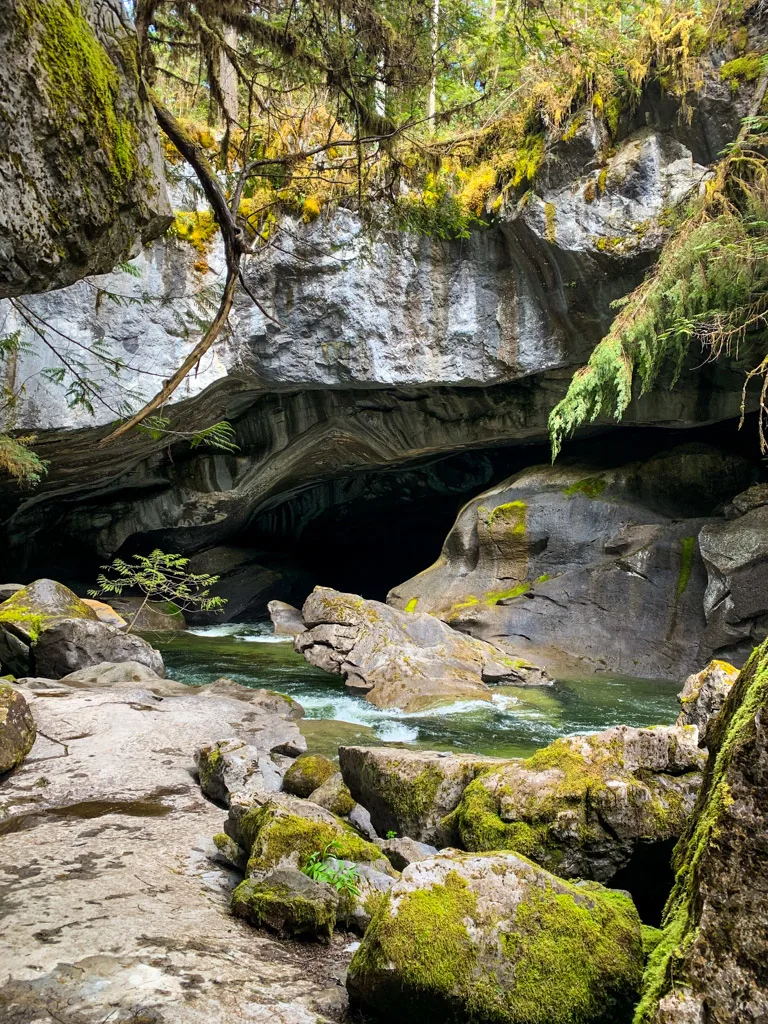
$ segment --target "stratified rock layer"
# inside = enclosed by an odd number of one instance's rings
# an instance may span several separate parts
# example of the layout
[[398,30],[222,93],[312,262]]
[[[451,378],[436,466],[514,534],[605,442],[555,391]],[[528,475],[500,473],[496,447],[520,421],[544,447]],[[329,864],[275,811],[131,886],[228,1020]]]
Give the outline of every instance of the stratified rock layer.
[[7,0],[0,13],[0,121],[4,124],[0,179],[0,296],[20,295],[68,285],[88,275],[107,272],[165,230],[171,220],[160,150],[152,109],[138,75],[138,45],[134,28],[122,4],[99,0]]

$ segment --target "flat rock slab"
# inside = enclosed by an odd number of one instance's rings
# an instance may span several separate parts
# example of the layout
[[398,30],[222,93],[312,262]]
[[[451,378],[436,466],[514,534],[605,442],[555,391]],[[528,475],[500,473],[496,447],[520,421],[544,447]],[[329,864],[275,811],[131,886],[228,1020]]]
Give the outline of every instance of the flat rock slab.
[[232,735],[252,744],[278,727],[295,730],[295,724],[226,698],[179,697],[160,700],[145,691],[77,691],[63,688],[24,692],[38,724],[38,739],[27,761],[0,784],[0,947],[4,950],[0,1021],[73,1022],[85,1024],[143,1019],[172,1024],[206,1024],[222,1018],[250,1024],[314,1024],[318,1020],[338,1019],[346,999],[338,981],[348,958],[338,938],[328,950],[275,941],[234,919],[228,909],[230,892],[240,878],[213,863],[212,835],[221,831],[223,812],[204,799],[194,776],[194,750],[199,746]]

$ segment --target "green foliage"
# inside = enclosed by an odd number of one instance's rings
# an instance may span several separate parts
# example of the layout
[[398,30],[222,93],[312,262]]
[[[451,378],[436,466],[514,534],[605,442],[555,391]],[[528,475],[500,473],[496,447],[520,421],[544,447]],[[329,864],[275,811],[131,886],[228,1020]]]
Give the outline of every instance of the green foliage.
[[397,838],[397,832],[391,829],[386,832],[386,839],[390,840],[393,839]]
[[[744,124],[744,134],[720,163],[704,194],[691,202],[663,250],[659,262],[643,283],[625,301],[607,336],[597,345],[586,366],[575,374],[565,397],[553,410],[548,421],[554,459],[565,440],[579,426],[609,413],[620,419],[632,399],[637,380],[640,395],[655,387],[663,376],[672,387],[678,380],[687,356],[694,346],[708,358],[743,355],[757,349],[759,362],[746,378],[763,377],[763,398],[768,388],[768,358],[765,354],[768,307],[768,164],[761,150],[768,139],[768,120],[754,117]],[[761,450],[768,451],[764,434],[765,412],[763,408]]]
[[147,556],[134,554],[129,562],[116,557],[109,566],[101,566],[104,571],[97,576],[97,587],[89,591],[90,596],[96,598],[110,594],[120,595],[126,591],[138,590],[145,595],[145,602],[151,599],[170,601],[184,609],[194,609],[200,611],[219,611],[226,603],[226,599],[210,595],[210,590],[218,581],[219,577],[207,574],[196,574],[186,571],[189,559],[178,554],[169,554],[156,549]]
[[189,432],[171,428],[172,421],[170,417],[160,414],[156,414],[146,418],[144,422],[138,425],[137,429],[141,432],[146,434],[154,440],[159,440],[163,438],[188,440],[192,450],[202,446],[224,451],[231,454],[239,450],[236,440],[236,433],[229,421],[221,421],[196,431]]
[[346,866],[338,861],[338,856],[341,846],[335,839],[324,846],[322,852],[317,851],[311,854],[305,865],[300,870],[314,881],[330,883],[339,893],[345,893],[358,898],[360,894],[356,884],[359,875],[356,865]]

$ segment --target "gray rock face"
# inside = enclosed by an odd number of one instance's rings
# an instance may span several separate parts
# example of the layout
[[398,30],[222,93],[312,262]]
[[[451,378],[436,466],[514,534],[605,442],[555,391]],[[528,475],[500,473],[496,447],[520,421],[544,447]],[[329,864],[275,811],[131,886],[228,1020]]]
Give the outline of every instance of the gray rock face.
[[0,13],[0,119],[7,127],[0,164],[0,296],[19,295],[68,285],[90,274],[106,272],[168,228],[170,214],[157,132],[151,108],[137,73],[137,42],[134,29],[122,5],[102,0],[89,0],[81,5],[53,3],[22,4],[19,0],[8,0]]
[[738,669],[726,662],[715,660],[705,667],[701,672],[690,675],[686,680],[683,689],[679,695],[681,710],[676,724],[682,726],[691,725],[697,728],[700,743],[706,746],[706,738],[709,725],[719,713],[739,673]]
[[[237,739],[227,739],[200,748],[196,753],[195,757],[201,788],[207,796],[228,807],[233,795],[254,802],[263,802],[269,799],[269,795],[281,789],[283,772],[270,756],[270,750],[247,744]],[[281,724],[274,723],[278,729],[275,746],[283,748],[286,742],[295,742],[299,736],[297,726],[281,719]]]
[[731,518],[726,521],[709,524],[702,531],[700,539],[701,551],[708,574],[708,581],[704,602],[707,625],[705,640],[708,648],[719,657],[741,663],[754,646],[768,635],[768,497],[765,486],[756,486],[734,499],[727,511]]
[[368,809],[377,832],[384,837],[389,830],[415,841],[447,845],[443,818],[455,809],[469,783],[482,773],[507,763],[500,759],[475,755],[448,755],[433,751],[348,746],[339,748],[339,761],[342,775],[353,797]]
[[423,1021],[472,1019],[480,1024],[532,1024],[546,1020],[550,1024],[629,1024],[642,972],[640,921],[629,898],[595,885],[571,886],[528,861],[511,854],[469,855],[454,852],[410,865],[379,906],[348,971],[347,987],[352,1005],[381,1020]]
[[274,629],[275,635],[294,636],[306,630],[300,610],[284,602],[276,600],[270,600],[267,607]]
[[20,764],[32,748],[36,735],[36,726],[25,697],[19,690],[5,683],[0,683],[0,776]]
[[667,843],[681,836],[700,787],[706,753],[697,747],[698,733],[695,728],[678,726],[637,729],[620,726],[601,733],[558,740],[527,759],[490,768],[467,786],[453,815],[443,826],[454,830],[462,847],[471,850],[513,849],[563,877],[581,877],[608,883],[628,862],[642,844]]
[[437,848],[429,844],[421,843],[407,837],[381,840],[377,843],[395,869],[402,871],[410,864],[431,858],[438,853]]
[[137,662],[146,666],[158,675],[164,676],[165,670],[161,654],[143,639],[132,634],[126,634],[114,627],[102,622],[82,619],[65,619],[44,630],[31,649],[36,674],[57,680],[70,673],[107,662]]
[[234,1020],[261,1019],[283,1024],[306,1024],[337,1018],[345,998],[335,978],[346,964],[340,945],[327,951],[316,949],[318,975],[308,975],[304,964],[288,958],[265,936],[228,914],[230,893],[240,878],[210,861],[216,850],[208,837],[221,830],[222,811],[204,798],[194,777],[194,749],[232,736],[252,745],[258,734],[259,714],[247,715],[248,705],[231,698],[193,695],[160,699],[141,690],[71,691],[60,685],[58,691],[25,692],[40,732],[31,754],[0,786],[0,882],[14,897],[5,900],[0,928],[4,973],[0,1005],[25,1018],[76,1019],[84,1024],[101,1024],[107,1014],[127,1021],[138,1014],[172,1024],[210,1024],[212,1012]]
[[551,668],[610,667],[637,676],[670,678],[701,665],[699,641],[704,628],[703,599],[707,579],[696,541],[708,513],[753,473],[749,463],[705,445],[684,446],[644,463],[633,463],[610,471],[572,464],[532,467],[472,500],[460,513],[435,565],[390,591],[387,602],[398,608],[416,606],[471,634],[529,656]]
[[768,952],[768,735],[765,725],[768,708],[768,646],[765,642],[753,654],[729,694],[709,736],[710,759],[691,825],[674,851],[676,883],[667,906],[663,937],[651,959],[636,1020],[640,1024],[696,1024],[709,1020],[724,1024],[756,1024],[768,1017],[768,986],[765,981]]
[[348,688],[353,692],[364,694],[369,701],[379,707],[394,707],[413,712],[442,702],[460,699],[491,700],[491,692],[482,680],[539,685],[552,682],[538,667],[523,659],[512,657],[484,642],[462,635],[431,615],[396,610],[380,603],[318,586],[303,605],[302,615],[306,630],[295,637],[293,646],[313,665],[342,675]]

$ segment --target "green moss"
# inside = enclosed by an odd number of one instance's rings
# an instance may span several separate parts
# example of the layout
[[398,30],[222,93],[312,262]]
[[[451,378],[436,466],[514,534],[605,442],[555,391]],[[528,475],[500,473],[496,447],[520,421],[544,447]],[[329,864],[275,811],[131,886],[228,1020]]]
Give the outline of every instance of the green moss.
[[320,754],[310,754],[301,756],[294,761],[286,771],[283,781],[283,787],[286,792],[305,798],[309,797],[312,792],[339,770],[332,761]]
[[487,592],[483,601],[491,607],[503,600],[508,600],[521,596],[529,591],[531,586],[529,582],[524,581],[512,588],[501,591]]
[[80,0],[22,0],[19,5],[29,31],[35,26],[40,26],[39,43],[36,59],[45,73],[43,81],[50,103],[58,118],[60,131],[69,133],[77,125],[94,136],[107,157],[109,173],[117,186],[134,177],[138,166],[136,154],[138,139],[135,127],[120,109],[120,79],[116,68],[85,17]]
[[319,892],[316,900],[291,891],[287,886],[266,881],[258,882],[247,879],[234,889],[231,900],[231,908],[235,915],[258,927],[266,926],[271,928],[282,937],[301,935],[326,936],[329,942],[336,922],[336,906]]
[[742,84],[754,82],[760,77],[764,66],[764,55],[753,51],[723,64],[720,69],[720,76],[723,81],[728,82],[734,91],[738,90]]
[[222,760],[222,755],[220,749],[216,746],[208,752],[204,753],[200,760],[198,768],[201,787],[205,792],[209,789],[214,778],[217,770]]
[[545,152],[545,143],[543,135],[527,135],[512,157],[513,172],[512,179],[512,186],[517,187],[527,182],[533,181],[544,160]]
[[40,634],[49,622],[50,617],[42,614],[20,604],[15,605],[12,609],[4,607],[10,602],[4,602],[0,609],[0,622],[7,622],[19,625],[29,636],[33,642],[37,640]]
[[569,498],[582,494],[592,500],[596,500],[601,496],[605,489],[606,484],[604,478],[600,475],[596,475],[576,482],[564,489],[563,494]]
[[597,182],[597,189],[598,195],[602,196],[606,189],[608,174],[607,168],[602,168],[599,172]]
[[496,850],[510,850],[536,860],[546,845],[547,835],[547,826],[534,826],[525,822],[504,823],[498,815],[495,798],[482,784],[480,779],[475,779],[468,785],[457,808],[443,821],[449,834],[456,831],[464,848],[474,852],[488,852]]
[[556,208],[554,204],[550,202],[545,202],[544,206],[545,214],[545,235],[546,239],[550,244],[554,244],[556,240]]
[[271,870],[283,861],[290,859],[296,861],[299,868],[303,868],[313,854],[323,850],[331,843],[335,843],[334,855],[341,859],[363,862],[371,862],[381,859],[382,854],[378,847],[362,839],[355,830],[340,820],[335,824],[323,821],[315,821],[285,812],[270,801],[260,808],[249,811],[239,823],[240,835],[251,851],[247,873],[252,874]]
[[387,809],[389,821],[384,822],[384,828],[392,828],[402,835],[408,835],[414,827],[420,824],[433,808],[438,790],[445,778],[437,765],[429,764],[415,776],[410,777],[404,772],[400,773],[397,760],[393,760],[381,768],[375,760],[366,760],[363,765],[361,788],[363,792],[376,792],[380,801]]
[[697,878],[701,861],[716,844],[722,829],[728,827],[726,814],[733,801],[728,780],[730,766],[743,746],[753,743],[761,712],[768,702],[768,641],[764,641],[752,654],[728,696],[725,706],[715,725],[715,735],[710,746],[714,759],[710,758],[705,779],[688,831],[675,848],[673,863],[676,869],[675,883],[664,913],[663,936],[650,957],[643,981],[643,993],[635,1014],[635,1024],[649,1024],[654,1018],[659,1001],[670,991],[674,983],[685,982],[685,957],[697,931]]
[[477,953],[475,945],[467,931],[465,920],[475,913],[478,898],[469,891],[464,880],[453,872],[447,875],[445,884],[406,893],[399,899],[396,918],[390,915],[390,897],[380,903],[365,936],[365,940],[353,958],[349,968],[350,974],[375,974],[388,971],[390,962],[397,965],[400,983],[442,1003],[445,996],[461,988],[471,977],[476,965]]
[[411,613],[415,612],[419,599],[418,597],[412,597],[407,603],[404,608],[404,612]]
[[681,560],[676,589],[676,596],[678,600],[682,597],[686,590],[690,581],[692,571],[696,542],[696,536],[690,536],[683,538],[681,550]]
[[519,500],[496,505],[490,512],[487,520],[489,529],[501,527],[504,531],[523,536],[525,534],[527,509],[526,502]]
[[663,931],[659,928],[643,924],[641,928],[642,945],[644,957],[647,962],[651,955],[659,944],[663,936]]

